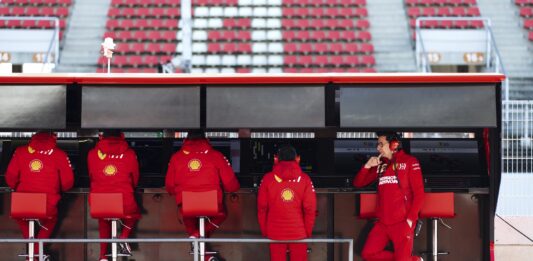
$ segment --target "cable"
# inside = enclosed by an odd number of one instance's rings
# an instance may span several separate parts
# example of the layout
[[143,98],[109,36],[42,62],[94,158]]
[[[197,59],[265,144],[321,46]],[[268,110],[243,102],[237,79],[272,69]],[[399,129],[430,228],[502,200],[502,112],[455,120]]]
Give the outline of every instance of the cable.
[[531,242],[533,242],[533,239],[532,239],[519,230],[515,227],[500,216],[501,215],[496,214],[497,218],[498,217],[504,222],[519,233],[529,240]]

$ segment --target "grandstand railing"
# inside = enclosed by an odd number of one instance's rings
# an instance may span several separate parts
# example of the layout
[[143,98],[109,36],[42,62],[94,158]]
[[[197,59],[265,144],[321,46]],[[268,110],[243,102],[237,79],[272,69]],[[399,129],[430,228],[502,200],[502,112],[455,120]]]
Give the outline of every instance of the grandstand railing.
[[[348,261],[353,261],[353,254],[354,238],[337,238],[339,239],[316,238],[300,240],[280,240],[241,238],[207,238],[203,239],[195,238],[131,238],[128,239],[0,239],[0,243],[22,243],[26,244],[31,243],[37,243],[39,246],[39,261],[44,261],[43,248],[45,243],[99,243],[103,242],[112,243],[119,243],[123,242],[130,243],[194,243],[195,249],[199,249],[199,242],[214,243],[349,243],[348,254]],[[194,261],[200,261],[198,251],[194,251]]]
[[533,132],[533,101],[518,100],[512,101],[503,101],[502,128],[502,177],[499,196],[497,214],[504,216],[529,216],[533,215],[533,205],[530,203],[533,199],[533,192],[531,189],[531,181],[533,181],[533,146],[531,135]]
[[[32,21],[30,20],[39,21],[54,21],[54,32],[50,41],[49,45],[47,49],[47,53],[43,62],[43,64],[49,63],[49,58],[52,52],[53,48],[55,53],[54,58],[54,63],[58,65],[59,53],[59,45],[60,23],[60,19],[56,17],[33,17],[13,16],[0,16],[0,20],[4,20],[9,21],[9,20]],[[9,28],[3,28],[6,29],[11,29]],[[21,29],[16,29],[19,30]]]
[[[493,33],[490,19],[482,17],[418,17],[416,20],[415,30],[416,36],[421,41],[416,41],[416,64],[419,71],[426,72],[431,72],[430,63],[428,59],[428,53],[425,48],[422,39],[421,29],[428,29],[421,26],[424,21],[483,21],[483,27],[478,30],[485,30],[487,35],[487,47],[486,51],[487,55],[486,60],[486,72],[493,72],[507,74],[499,51],[496,44],[494,35]],[[508,102],[509,92],[509,81],[507,77],[503,82],[504,94],[504,100]],[[417,44],[420,43],[420,46]]]

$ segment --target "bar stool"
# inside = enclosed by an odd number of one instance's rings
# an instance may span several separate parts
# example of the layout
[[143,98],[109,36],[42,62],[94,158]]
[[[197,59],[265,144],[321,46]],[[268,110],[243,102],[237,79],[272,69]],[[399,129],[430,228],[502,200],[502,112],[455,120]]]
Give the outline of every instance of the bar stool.
[[[118,226],[118,222],[120,222],[120,219],[128,218],[128,216],[124,214],[123,199],[122,193],[90,193],[89,197],[90,207],[90,214],[92,218],[103,219],[111,221],[111,239],[117,239]],[[117,243],[111,243],[112,249],[111,255],[106,255],[111,257],[113,261],[117,261],[118,257],[126,256],[130,256],[132,255],[118,253],[117,247]]]
[[[210,190],[202,192],[184,191],[182,193],[182,211],[183,217],[193,217],[199,219],[199,230],[200,238],[205,238],[205,220],[209,217],[216,216],[219,214],[220,210],[218,206],[218,192],[215,190]],[[206,254],[217,254],[217,252],[206,252],[205,247],[205,242],[199,242],[199,248],[200,260],[204,260]],[[194,253],[198,251],[198,249],[194,249]]]
[[[39,219],[45,219],[49,218],[46,213],[47,205],[47,197],[46,193],[36,193],[16,192],[12,192],[11,195],[11,218],[16,219],[21,219],[27,221],[29,224],[28,239],[35,239],[35,223],[39,224]],[[34,250],[34,243],[28,243],[28,250],[27,254],[18,255],[22,257],[26,257],[30,260],[34,260],[35,257],[39,258],[39,255],[35,255]],[[44,259],[48,258],[46,255],[42,257]]]
[[446,251],[440,252],[438,250],[438,221],[441,220],[442,224],[448,228],[452,229],[442,221],[442,218],[451,218],[455,217],[454,206],[454,193],[450,192],[444,193],[426,193],[424,203],[421,210],[419,214],[420,218],[427,218],[431,220],[433,228],[432,231],[432,250],[424,252],[426,254],[431,254],[433,261],[437,261],[437,257],[440,255],[447,255],[450,253]]

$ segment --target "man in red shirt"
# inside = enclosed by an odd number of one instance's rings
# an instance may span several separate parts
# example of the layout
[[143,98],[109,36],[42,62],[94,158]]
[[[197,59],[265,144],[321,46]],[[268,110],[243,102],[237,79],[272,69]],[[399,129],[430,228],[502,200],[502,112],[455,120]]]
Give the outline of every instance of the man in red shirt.
[[[128,218],[122,219],[123,228],[119,238],[128,238],[137,220],[141,217],[140,212],[134,197],[134,192],[139,180],[139,168],[137,158],[135,152],[130,148],[123,135],[120,131],[112,130],[105,132],[100,140],[92,150],[88,154],[88,166],[90,181],[90,193],[122,193],[124,208],[124,213]],[[102,219],[99,219],[99,230],[100,238],[109,239],[111,236],[111,221]],[[100,243],[100,261],[107,261],[106,255],[107,251],[108,243]],[[121,254],[131,254],[131,249],[127,243],[119,243]]]
[[[169,164],[166,177],[166,189],[170,195],[174,195],[181,214],[182,191],[195,191],[199,192],[203,191],[214,190],[218,190],[218,197],[219,207],[222,211],[218,216],[210,217],[205,227],[206,236],[208,237],[226,218],[226,211],[223,205],[223,192],[236,192],[240,187],[239,183],[228,160],[218,151],[212,148],[202,130],[188,132],[188,136],[180,150],[173,155]],[[199,223],[197,218],[182,218],[186,231],[190,237],[199,238]]]
[[[5,176],[6,182],[10,188],[17,192],[47,193],[47,214],[48,218],[39,221],[41,228],[35,237],[40,239],[49,238],[57,222],[57,204],[61,197],[60,193],[68,190],[72,188],[74,179],[72,168],[69,160],[65,152],[56,147],[56,134],[44,132],[40,132],[33,135],[28,145],[18,147],[15,151],[7,169]],[[29,238],[29,225],[27,221],[21,220],[17,220],[24,238]],[[38,245],[35,245],[35,253],[38,253]]]
[[[369,261],[378,260],[413,261],[423,260],[417,256],[412,256],[414,233],[415,226],[417,222],[419,212],[422,206],[424,198],[424,188],[421,170],[418,160],[414,157],[405,153],[402,149],[398,134],[393,132],[377,132],[378,140],[377,148],[379,156],[370,158],[355,177],[353,183],[355,187],[362,187],[372,183],[377,179],[378,183],[377,192],[377,220],[368,237],[362,252],[362,259]],[[393,244],[394,252],[383,250],[390,239]]]
[[[264,236],[270,239],[277,240],[299,240],[311,237],[316,215],[316,199],[315,190],[309,176],[302,171],[299,165],[299,157],[292,146],[282,146],[277,155],[279,162],[274,165],[273,170],[264,176],[259,189],[258,198],[258,219],[261,231]],[[274,243],[270,245],[270,253],[272,261],[285,261],[287,250],[290,250],[290,261],[303,261],[307,260],[307,244],[303,243]]]

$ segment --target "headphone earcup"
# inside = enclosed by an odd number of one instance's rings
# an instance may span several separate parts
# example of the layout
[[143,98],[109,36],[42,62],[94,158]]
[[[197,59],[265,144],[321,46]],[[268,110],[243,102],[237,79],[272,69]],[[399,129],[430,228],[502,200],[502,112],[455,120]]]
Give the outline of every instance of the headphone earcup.
[[398,140],[391,140],[389,143],[389,149],[394,152],[398,150],[400,144]]

